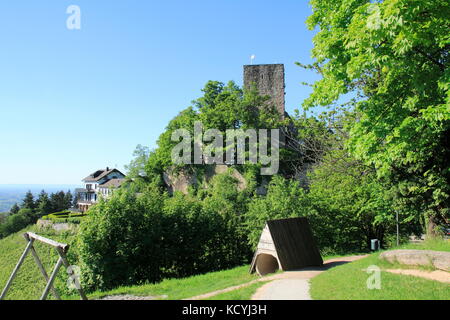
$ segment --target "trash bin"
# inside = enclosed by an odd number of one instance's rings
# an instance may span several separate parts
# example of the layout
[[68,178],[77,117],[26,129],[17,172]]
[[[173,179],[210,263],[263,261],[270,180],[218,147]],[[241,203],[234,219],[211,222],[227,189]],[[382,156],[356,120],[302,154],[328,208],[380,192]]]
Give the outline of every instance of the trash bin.
[[380,241],[377,239],[371,239],[371,250],[374,251],[378,251],[380,248]]

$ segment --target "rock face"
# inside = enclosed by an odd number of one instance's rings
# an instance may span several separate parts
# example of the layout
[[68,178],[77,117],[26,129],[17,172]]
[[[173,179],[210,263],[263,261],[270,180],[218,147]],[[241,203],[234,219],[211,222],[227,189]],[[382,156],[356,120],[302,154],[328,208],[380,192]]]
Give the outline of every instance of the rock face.
[[450,272],[450,252],[435,251],[429,250],[394,250],[390,251],[384,252],[379,257],[392,263],[398,263],[406,265],[415,266],[433,266],[434,268]]
[[[176,191],[182,192],[184,194],[188,194],[189,186],[195,185],[199,183],[199,179],[195,173],[189,173],[181,172],[175,173],[169,170],[163,174],[163,178],[168,190],[171,194]],[[205,175],[206,182],[209,182],[215,175],[220,174],[226,173],[229,171],[229,167],[226,165],[209,165],[206,170]],[[247,187],[247,183],[245,179],[240,172],[233,168],[230,172],[230,175],[237,180],[238,184],[238,190],[243,190]]]

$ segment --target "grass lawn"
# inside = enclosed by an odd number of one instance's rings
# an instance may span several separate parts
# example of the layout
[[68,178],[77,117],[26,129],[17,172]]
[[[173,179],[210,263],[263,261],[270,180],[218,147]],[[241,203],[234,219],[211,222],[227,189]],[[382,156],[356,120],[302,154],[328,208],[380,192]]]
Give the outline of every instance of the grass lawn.
[[204,300],[250,300],[257,290],[259,288],[267,283],[268,282],[265,282],[261,281],[239,289],[224,293],[219,294]]
[[[450,285],[443,283],[411,276],[392,274],[382,270],[390,268],[398,268],[398,265],[393,265],[385,261],[379,259],[380,252],[378,252],[358,261],[333,268],[311,279],[311,289],[310,293],[313,299],[322,300],[450,300]],[[450,251],[450,242],[433,240],[420,244],[410,244],[401,246],[397,249],[415,249],[445,251]],[[366,272],[367,268],[373,265],[378,266],[381,270],[381,290],[374,289],[368,290],[366,282],[371,275]]]
[[[99,291],[88,294],[89,299],[94,299],[109,295],[124,294],[143,296],[161,296],[166,295],[168,299],[183,299],[237,285],[255,280],[259,276],[248,274],[249,266],[245,265],[233,269],[205,274],[182,279],[175,279],[165,280],[159,283],[117,288],[106,292]],[[22,236],[24,232],[31,231],[58,241],[71,244],[76,238],[75,234],[65,233],[59,234],[53,231],[46,231],[38,230],[36,226],[31,226],[19,232],[0,240],[0,290],[3,289],[12,271],[26,246],[26,242]],[[18,300],[38,300],[45,286],[45,282],[37,267],[31,254],[29,254],[13,282],[13,283],[5,299]],[[52,247],[35,242],[35,247],[49,275],[58,257],[55,251]],[[63,299],[79,299],[78,295],[73,295],[67,290],[65,268],[61,268],[55,285]],[[71,255],[69,249],[69,262],[76,263]],[[53,298],[50,292],[49,299]]]
[[[184,299],[249,282],[258,278],[256,274],[249,274],[249,266],[245,265],[233,269],[205,274],[181,279],[168,279],[156,284],[150,284],[133,286],[121,287],[108,291],[97,291],[88,295],[89,299],[97,299],[111,295],[123,295],[127,294],[139,296],[155,296],[157,297],[168,296],[160,299],[178,300]],[[247,287],[216,295],[206,300],[249,300],[256,290],[267,282],[258,282]],[[77,296],[63,297],[66,299],[78,299]],[[325,260],[340,256],[324,256]]]
[[[148,284],[136,286],[121,287],[108,291],[103,292],[99,291],[94,292],[88,295],[88,299],[97,299],[105,296],[127,294],[139,296],[168,296],[164,299],[176,300],[188,298],[237,285],[249,282],[256,279],[259,276],[248,274],[249,267],[247,265],[227,270],[221,271],[179,279],[168,279],[156,284]],[[65,297],[71,299],[77,299],[77,296]]]
[[[27,245],[22,235],[28,231],[36,232],[45,237],[46,236],[63,243],[70,243],[75,240],[75,235],[68,233],[59,234],[50,231],[46,232],[38,231],[35,226],[31,226],[19,232],[0,240],[0,290],[3,290],[10,275]],[[45,286],[45,281],[38,268],[30,252],[29,253],[12,284],[10,289],[7,294],[6,299],[17,300],[36,300],[40,298]],[[53,267],[57,260],[58,256],[54,248],[47,245],[44,245],[39,242],[35,242],[34,246],[48,274],[50,274]],[[55,286],[59,289],[60,294],[66,289],[65,269],[61,268],[58,277],[55,282]],[[73,262],[71,258],[69,249],[69,262]],[[53,298],[50,292],[49,299]]]

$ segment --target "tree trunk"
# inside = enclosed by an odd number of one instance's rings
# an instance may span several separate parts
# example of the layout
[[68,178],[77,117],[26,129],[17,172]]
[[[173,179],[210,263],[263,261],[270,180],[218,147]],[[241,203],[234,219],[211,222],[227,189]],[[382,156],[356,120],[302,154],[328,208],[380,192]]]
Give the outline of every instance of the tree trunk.
[[439,234],[437,228],[438,226],[437,219],[436,215],[430,215],[429,217],[428,215],[427,228],[427,238],[434,238],[438,237]]

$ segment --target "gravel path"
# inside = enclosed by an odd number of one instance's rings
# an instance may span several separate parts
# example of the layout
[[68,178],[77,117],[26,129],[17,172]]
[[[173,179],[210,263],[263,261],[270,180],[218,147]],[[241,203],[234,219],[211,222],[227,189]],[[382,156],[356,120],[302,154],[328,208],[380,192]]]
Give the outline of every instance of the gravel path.
[[[186,299],[184,300],[200,300],[212,297],[216,295],[246,287],[258,282],[269,282],[259,288],[251,300],[311,300],[309,293],[309,279],[335,266],[357,260],[366,257],[366,255],[362,256],[354,256],[338,258],[325,261],[323,267],[313,268],[307,268],[296,271],[289,271],[259,278],[255,280],[239,285],[211,292]],[[100,300],[158,300],[167,298],[167,296],[136,296],[127,294],[125,295],[112,295],[101,298]]]
[[352,256],[333,259],[325,261],[323,267],[313,268],[308,268],[296,271],[288,271],[278,275],[277,279],[264,285],[258,289],[251,299],[254,300],[311,300],[309,293],[309,279],[333,267],[360,259],[365,257],[368,255],[364,255],[360,256]]
[[104,297],[99,300],[158,300],[163,299],[168,297],[166,296],[136,296],[127,294],[125,295],[113,295]]
[[309,294],[309,280],[303,279],[283,279],[274,281],[264,286],[259,290],[255,294],[252,298],[252,300],[312,300]]

